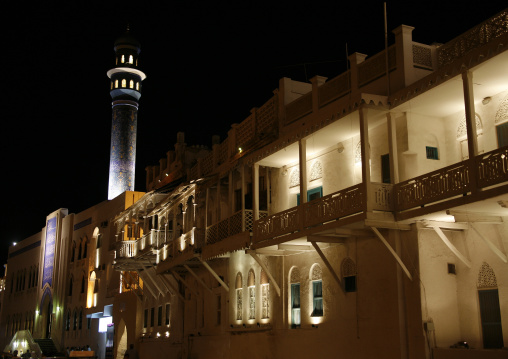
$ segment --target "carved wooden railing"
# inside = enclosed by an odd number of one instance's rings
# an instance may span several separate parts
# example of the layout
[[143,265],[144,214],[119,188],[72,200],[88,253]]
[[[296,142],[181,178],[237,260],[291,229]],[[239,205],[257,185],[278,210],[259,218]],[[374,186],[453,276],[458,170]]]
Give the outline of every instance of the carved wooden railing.
[[471,188],[469,176],[470,166],[469,161],[464,161],[459,163],[440,169],[395,185],[396,201],[396,207],[397,211],[401,211],[446,199],[469,192]]
[[365,187],[362,183],[317,199],[275,214],[259,220],[254,223],[253,234],[253,243],[257,243],[266,240],[286,235],[310,227],[357,213],[365,210],[364,195]]
[[[237,234],[242,232],[242,222],[245,222],[245,231],[252,231],[253,221],[253,210],[240,210],[231,216],[213,225],[208,227],[206,231],[206,244],[212,244],[220,241],[226,238]],[[267,211],[260,211],[259,214],[260,218],[263,218],[267,216]]]
[[297,206],[259,220],[254,223],[253,234],[253,243],[257,243],[262,241],[291,233],[300,230],[301,226],[298,219],[301,217],[302,206]]
[[126,241],[120,241],[116,243],[116,257],[119,258],[128,258],[133,257],[137,255],[137,240],[128,240]]
[[482,46],[494,39],[504,34],[508,33],[508,11],[504,10],[491,18],[478,25],[456,38],[439,47],[438,48],[438,62],[440,67],[441,67],[452,62],[456,59],[464,56],[474,49]]
[[390,184],[372,182],[370,188],[369,198],[371,199],[372,207],[373,210],[386,211],[394,211],[393,195],[394,197],[393,186],[394,185]]
[[478,156],[475,159],[475,167],[477,174],[478,187],[482,188],[508,181],[508,147],[504,147]]
[[348,188],[309,202],[303,204],[304,219],[303,224],[304,227],[310,227],[343,217],[351,215],[361,211],[364,209],[363,191],[363,184],[359,184]]
[[162,230],[152,230],[146,234],[142,237],[136,240],[120,241],[116,243],[117,258],[128,258],[136,256],[142,252],[156,248],[161,247],[165,242],[169,241],[171,237],[171,231],[166,232]]

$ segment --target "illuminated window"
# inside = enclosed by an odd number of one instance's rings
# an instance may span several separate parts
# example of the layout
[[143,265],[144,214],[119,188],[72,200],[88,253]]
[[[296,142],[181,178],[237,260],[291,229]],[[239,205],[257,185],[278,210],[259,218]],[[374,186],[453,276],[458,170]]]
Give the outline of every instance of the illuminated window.
[[291,328],[296,328],[300,327],[301,323],[301,315],[300,292],[300,273],[297,267],[294,267],[291,269],[289,283],[290,281],[290,296],[291,294],[290,302],[291,324]]
[[118,79],[116,79],[115,82],[115,88],[118,88]]
[[241,273],[237,273],[236,280],[236,320],[242,320],[243,304],[242,306],[243,300],[243,290],[242,277]]
[[323,316],[323,305],[322,282],[322,273],[321,269],[319,265],[315,264],[312,268],[311,275],[311,286],[312,290],[311,294],[312,298],[312,310],[311,317],[319,317]]
[[125,61],[125,57],[123,54],[121,57],[121,63],[124,63]]
[[127,86],[126,83],[126,79],[122,79],[121,86],[123,88],[125,88]]
[[132,80],[130,80],[129,84],[129,88],[133,89],[134,87],[134,81]]
[[261,272],[260,282],[261,290],[262,318],[264,319],[269,318],[269,281],[265,271],[263,269]]
[[252,268],[249,272],[248,277],[248,283],[249,303],[249,319],[255,319],[255,276],[253,271]]
[[131,55],[129,55],[129,63],[132,64],[133,64],[133,56]]
[[113,81],[111,81],[111,89],[113,89],[114,83],[113,85]]
[[139,91],[139,82],[136,82],[136,90]]
[[168,325],[170,324],[170,304],[168,304],[170,303],[166,304],[165,309],[165,324]]

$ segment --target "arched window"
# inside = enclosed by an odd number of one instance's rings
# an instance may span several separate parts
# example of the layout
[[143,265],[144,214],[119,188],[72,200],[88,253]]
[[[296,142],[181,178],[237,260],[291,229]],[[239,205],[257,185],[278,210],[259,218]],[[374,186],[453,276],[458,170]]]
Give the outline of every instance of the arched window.
[[127,79],[122,79],[121,86],[122,88],[126,88],[127,87],[126,80]]
[[78,319],[78,329],[80,330],[82,329],[83,315],[83,311],[84,310],[80,309]]
[[79,293],[84,293],[85,291],[85,277],[83,273],[82,277],[81,286],[81,292]]
[[356,292],[356,267],[354,261],[350,257],[346,257],[342,262],[341,266],[341,270],[343,278],[343,281],[345,292]]
[[116,79],[115,82],[115,86],[113,87],[118,88],[119,84],[118,79]]
[[269,318],[269,298],[270,300],[269,293],[269,280],[267,275],[265,271],[261,269],[260,281],[261,293],[262,315],[262,319],[266,319]]
[[78,248],[78,260],[81,260],[82,256],[82,245],[80,241]]
[[113,89],[114,85],[113,81],[111,81],[111,91]]
[[312,310],[311,317],[319,317],[323,316],[323,304],[322,281],[322,272],[321,268],[318,264],[314,264],[311,269],[311,285],[312,289],[311,293],[312,299]]
[[74,310],[73,315],[73,330],[76,330],[77,329],[78,317],[77,312],[78,311]]
[[121,63],[125,63],[125,55],[121,55]]
[[134,81],[131,79],[129,82],[129,88],[132,89],[134,88]]
[[136,90],[139,91],[139,82],[136,82]]
[[71,275],[69,283],[69,287],[68,296],[72,296],[73,286],[73,279],[72,275]]
[[289,279],[290,287],[290,306],[291,324],[291,328],[296,328],[300,327],[301,323],[301,315],[300,292],[300,273],[298,267],[293,267],[290,271]]
[[236,287],[235,285],[236,293],[236,320],[242,320],[242,316],[243,308],[242,304],[243,302],[243,289],[242,276],[240,272],[238,272],[236,278]]
[[129,63],[132,64],[133,64],[133,56],[131,55],[129,55]]
[[70,330],[71,314],[70,310],[68,310],[66,315],[65,326],[65,330],[68,331]]
[[84,239],[83,242],[83,258],[87,258],[88,241],[89,240]]
[[249,304],[249,319],[255,319],[255,305],[256,307],[255,298],[256,298],[255,291],[255,276],[254,272],[251,268],[248,274],[248,284]]

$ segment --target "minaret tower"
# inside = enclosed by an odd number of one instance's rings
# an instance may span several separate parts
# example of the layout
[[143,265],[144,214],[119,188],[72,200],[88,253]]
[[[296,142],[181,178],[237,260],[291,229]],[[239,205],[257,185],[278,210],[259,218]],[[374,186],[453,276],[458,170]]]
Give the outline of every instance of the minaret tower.
[[138,59],[140,51],[140,43],[129,34],[129,27],[126,34],[115,41],[114,48],[116,57],[115,66],[106,73],[111,80],[110,93],[112,100],[112,121],[108,199],[112,199],[127,190],[133,191],[135,178],[136,139],[138,102],[141,96],[142,81],[146,78],[145,74],[138,69]]

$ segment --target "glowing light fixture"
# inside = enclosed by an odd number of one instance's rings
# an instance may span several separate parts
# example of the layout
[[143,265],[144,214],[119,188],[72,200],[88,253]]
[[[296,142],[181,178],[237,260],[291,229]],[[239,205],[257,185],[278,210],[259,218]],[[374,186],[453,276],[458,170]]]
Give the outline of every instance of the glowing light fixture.
[[241,147],[238,148],[239,153],[243,153],[241,152],[243,151]]

